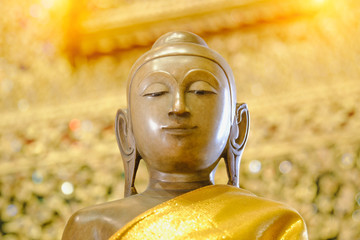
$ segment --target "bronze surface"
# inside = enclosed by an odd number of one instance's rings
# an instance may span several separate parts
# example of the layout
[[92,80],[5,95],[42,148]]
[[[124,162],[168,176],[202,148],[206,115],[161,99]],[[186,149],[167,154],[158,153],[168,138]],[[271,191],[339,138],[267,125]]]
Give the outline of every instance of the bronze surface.
[[[138,215],[159,204],[182,194],[205,186],[214,184],[213,177],[218,162],[223,156],[227,164],[229,184],[238,186],[238,177],[240,158],[247,139],[249,128],[249,115],[246,104],[236,104],[236,91],[232,71],[224,59],[214,51],[208,48],[205,42],[196,35],[186,32],[171,32],[160,37],[151,50],[138,59],[134,65],[129,77],[128,92],[128,110],[119,110],[116,119],[116,133],[119,147],[123,157],[125,173],[125,194],[126,198],[86,208],[75,213],[68,222],[63,235],[63,239],[85,238],[102,239],[110,237],[113,233]],[[140,159],[144,160],[148,169],[150,180],[147,188],[143,193],[137,194],[134,184],[137,169]]]

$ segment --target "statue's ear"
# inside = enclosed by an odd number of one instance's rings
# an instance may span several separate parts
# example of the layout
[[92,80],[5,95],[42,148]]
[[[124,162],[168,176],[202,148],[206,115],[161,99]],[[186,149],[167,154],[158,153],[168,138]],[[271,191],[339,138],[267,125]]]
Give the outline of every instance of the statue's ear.
[[127,111],[123,109],[119,109],[116,115],[115,130],[118,146],[120,150],[122,156],[124,167],[125,183],[125,187],[124,196],[127,197],[131,195],[137,194],[136,188],[135,188],[134,184],[137,170],[139,165],[140,157],[136,150],[136,146],[129,119]]
[[236,149],[243,150],[246,144],[248,137],[250,126],[250,117],[249,112],[247,106],[247,104],[243,103],[241,104],[237,103],[236,106],[236,113],[235,117],[236,119],[233,125],[233,128],[237,129],[237,134],[233,136],[232,140],[234,145]]
[[238,102],[236,105],[236,111],[235,118],[232,125],[228,142],[227,146],[223,155],[225,162],[228,176],[229,180],[227,184],[239,187],[239,172],[241,157],[242,153],[247,141],[250,127],[250,118],[248,109],[246,103],[239,104]]

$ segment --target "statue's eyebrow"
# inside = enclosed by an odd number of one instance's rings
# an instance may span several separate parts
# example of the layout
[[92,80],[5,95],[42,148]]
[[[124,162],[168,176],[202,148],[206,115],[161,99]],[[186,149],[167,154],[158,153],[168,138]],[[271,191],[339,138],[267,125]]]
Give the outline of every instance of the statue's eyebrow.
[[194,82],[199,80],[208,82],[210,85],[216,89],[218,89],[222,87],[222,84],[218,78],[211,72],[205,69],[190,69],[192,70],[188,71],[182,81],[183,82],[186,84],[186,83],[190,82]]
[[163,71],[153,71],[155,72],[151,72],[144,77],[138,84],[137,89],[138,89],[138,93],[141,93],[145,91],[147,87],[154,83],[161,83],[167,85],[169,85],[169,81],[177,84],[175,79],[174,78],[170,73]]

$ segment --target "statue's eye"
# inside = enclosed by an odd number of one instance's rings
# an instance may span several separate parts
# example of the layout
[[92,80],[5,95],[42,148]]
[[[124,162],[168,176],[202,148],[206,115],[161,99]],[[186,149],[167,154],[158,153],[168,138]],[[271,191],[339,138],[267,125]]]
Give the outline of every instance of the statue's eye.
[[143,94],[143,96],[150,97],[158,97],[163,95],[169,92],[165,91],[159,91],[161,92],[156,92]]
[[164,95],[169,92],[168,86],[162,83],[153,83],[151,84],[145,88],[141,95],[145,97],[158,97]]
[[189,87],[188,91],[189,93],[193,93],[197,95],[204,95],[213,94],[217,94],[217,92],[215,88],[213,87],[208,83],[204,81],[195,81],[197,82],[193,82]]
[[203,95],[210,94],[214,94],[216,93],[212,91],[200,90],[192,90],[187,92],[193,93],[197,95]]

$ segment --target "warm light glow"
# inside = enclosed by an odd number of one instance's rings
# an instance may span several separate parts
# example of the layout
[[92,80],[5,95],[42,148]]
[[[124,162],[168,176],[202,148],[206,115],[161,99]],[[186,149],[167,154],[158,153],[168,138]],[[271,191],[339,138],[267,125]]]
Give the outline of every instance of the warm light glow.
[[42,0],[41,3],[45,8],[49,9],[53,7],[55,2],[55,0]]
[[[217,51],[229,62],[235,76],[238,102],[246,102],[249,106],[251,127],[249,139],[241,163],[239,178],[242,187],[258,195],[285,202],[301,212],[308,224],[310,239],[358,239],[360,219],[360,129],[359,125],[360,109],[360,45],[357,41],[360,37],[360,0],[257,1],[246,9],[232,10],[234,19],[227,19],[228,15],[212,15],[191,19],[178,17],[172,22],[174,15],[165,16],[170,4],[174,9],[171,13],[187,16],[179,5],[196,0],[175,1],[168,5],[165,0],[148,1],[140,0],[100,0],[80,1],[58,0],[1,1],[0,14],[0,168],[2,239],[61,239],[65,221],[73,211],[93,204],[121,198],[125,177],[113,128],[117,108],[126,108],[126,81],[132,64],[163,31],[188,27],[204,39],[210,47]],[[148,178],[145,164],[142,160],[135,182],[140,193],[147,188]],[[215,176],[215,183],[227,184],[226,164],[221,160]],[[137,2],[145,7],[130,11],[120,10]],[[133,17],[146,24],[145,28],[134,27]],[[114,47],[114,52],[104,54],[98,51],[105,45],[108,49]],[[152,8],[150,2],[166,3],[156,9]],[[153,11],[161,11],[166,18],[159,18]],[[236,2],[236,0],[216,0],[208,2]],[[114,9],[105,9],[103,5],[114,6]],[[82,55],[82,47],[90,55]],[[196,15],[199,8],[191,12]]]
[[327,1],[325,0],[313,0],[315,4],[316,4],[320,5],[325,3]]
[[41,18],[43,14],[43,10],[41,6],[42,5],[36,4],[32,4],[34,5],[31,5],[29,9],[29,13],[32,17],[37,18]]

